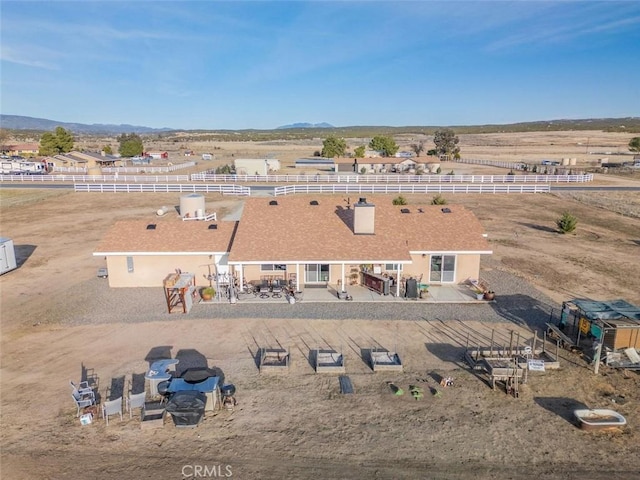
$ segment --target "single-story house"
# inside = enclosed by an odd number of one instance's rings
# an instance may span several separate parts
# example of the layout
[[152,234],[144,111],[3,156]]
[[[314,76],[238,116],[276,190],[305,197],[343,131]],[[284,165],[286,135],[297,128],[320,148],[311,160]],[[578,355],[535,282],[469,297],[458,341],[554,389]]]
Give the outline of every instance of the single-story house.
[[103,153],[72,151],[67,153],[62,154],[51,157],[47,157],[46,161],[49,167],[70,167],[87,168],[115,166],[121,163],[121,158]]
[[411,276],[422,279],[423,283],[448,284],[464,283],[468,278],[478,278],[481,255],[492,253],[479,222],[472,212],[461,206],[394,206],[389,198],[382,198],[374,203],[363,198],[354,203],[347,203],[342,196],[293,196],[274,199],[262,198],[247,198],[229,256],[229,262],[238,276],[249,281],[260,279],[263,275],[286,276],[287,280],[294,280],[298,288],[311,285],[342,284],[359,280],[359,273],[363,267],[398,278]]
[[360,271],[365,269],[394,277],[414,277],[427,284],[458,284],[479,276],[481,255],[493,254],[481,225],[472,212],[461,206],[411,205],[395,206],[388,197],[363,199],[350,203],[342,196],[327,196],[320,195],[270,198],[252,197],[245,199],[242,216],[239,222],[188,222],[167,218],[160,222],[131,221],[117,222],[107,233],[93,255],[106,257],[111,287],[161,286],[164,278],[176,269],[195,273],[198,285],[211,268],[221,273],[231,272],[240,284],[259,281],[265,277],[280,278],[294,283],[298,289],[318,285],[360,283]]
[[237,227],[237,222],[233,221],[212,222],[198,221],[186,222],[179,219],[164,218],[151,221],[135,220],[118,221],[107,232],[93,254],[97,257],[105,257],[109,274],[108,278],[110,287],[153,287],[162,286],[163,279],[170,273],[174,273],[176,269],[195,274],[196,285],[206,285],[208,275],[228,273],[228,256],[234,231]]
[[267,175],[273,172],[279,171],[281,167],[279,159],[269,158],[263,158],[261,159],[235,159],[234,163],[236,174],[241,175]]
[[20,143],[22,144],[8,145],[3,147],[3,151],[9,155],[28,157],[33,157],[38,156],[39,152],[39,143]]
[[414,172],[419,168],[425,169],[427,163],[417,158],[387,157],[353,158],[345,157],[334,159],[335,167],[335,171],[339,173],[344,173],[348,172],[357,173],[367,173],[391,173]]

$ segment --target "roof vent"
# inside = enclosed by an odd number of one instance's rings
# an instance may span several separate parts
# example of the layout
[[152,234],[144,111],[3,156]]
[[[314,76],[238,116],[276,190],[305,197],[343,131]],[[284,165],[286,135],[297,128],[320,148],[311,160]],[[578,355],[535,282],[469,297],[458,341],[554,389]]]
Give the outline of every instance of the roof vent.
[[210,224],[208,227],[209,230],[217,230],[217,224]]
[[269,203],[270,206],[274,206],[278,205],[278,202],[275,200],[271,200]]
[[410,210],[407,208],[403,208],[399,211],[401,211],[401,213],[406,214],[410,213]]
[[443,208],[441,209],[442,213],[451,213],[451,210],[450,209],[445,207],[446,208]]
[[317,200],[312,200],[311,202],[310,200],[310,205],[316,206],[320,204],[319,203]]
[[147,230],[155,230],[156,228],[156,224],[148,224],[146,227]]
[[424,213],[424,210],[422,208],[418,208],[418,212],[420,213]]

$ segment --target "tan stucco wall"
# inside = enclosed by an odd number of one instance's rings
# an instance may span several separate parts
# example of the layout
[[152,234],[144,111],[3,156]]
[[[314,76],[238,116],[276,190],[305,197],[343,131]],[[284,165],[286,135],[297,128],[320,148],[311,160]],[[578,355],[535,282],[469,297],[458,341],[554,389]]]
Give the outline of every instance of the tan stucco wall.
[[478,279],[480,274],[480,264],[481,256],[476,254],[476,255],[457,255],[456,270],[455,283],[464,283],[468,278]]
[[128,273],[126,256],[107,256],[107,266],[109,274],[108,280],[111,287],[162,287],[164,278],[179,268],[183,272],[195,273],[196,286],[209,285],[206,276],[209,272],[206,265],[212,262],[208,255],[200,256],[133,256],[134,272]]

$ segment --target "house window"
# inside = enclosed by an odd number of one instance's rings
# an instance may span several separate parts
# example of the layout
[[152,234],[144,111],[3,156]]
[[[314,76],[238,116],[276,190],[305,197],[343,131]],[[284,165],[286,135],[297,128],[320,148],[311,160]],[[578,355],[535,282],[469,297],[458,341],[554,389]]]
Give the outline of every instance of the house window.
[[133,273],[134,271],[134,265],[133,258],[132,256],[128,256],[126,257],[127,261],[127,267],[128,273]]
[[262,264],[261,267],[261,271],[286,271],[286,265],[284,264]]
[[435,282],[453,282],[455,278],[455,271],[456,255],[432,255],[430,265],[430,281]]
[[398,270],[402,271],[402,264],[384,264],[384,268],[386,271],[390,271],[397,272]]
[[329,281],[329,264],[309,264],[305,266],[305,283],[321,283]]

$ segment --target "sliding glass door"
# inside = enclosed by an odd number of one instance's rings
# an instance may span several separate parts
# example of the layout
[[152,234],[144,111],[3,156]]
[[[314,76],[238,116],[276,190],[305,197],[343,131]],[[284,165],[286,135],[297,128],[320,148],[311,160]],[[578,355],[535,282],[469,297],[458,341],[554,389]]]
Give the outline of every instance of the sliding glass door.
[[305,283],[329,283],[329,264],[306,264],[305,267]]
[[444,283],[449,282],[454,282],[455,278],[455,267],[456,255],[431,255],[430,270],[430,275],[429,280],[432,282],[440,282]]

